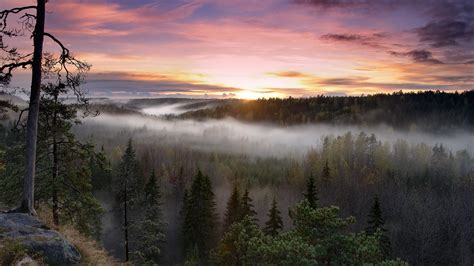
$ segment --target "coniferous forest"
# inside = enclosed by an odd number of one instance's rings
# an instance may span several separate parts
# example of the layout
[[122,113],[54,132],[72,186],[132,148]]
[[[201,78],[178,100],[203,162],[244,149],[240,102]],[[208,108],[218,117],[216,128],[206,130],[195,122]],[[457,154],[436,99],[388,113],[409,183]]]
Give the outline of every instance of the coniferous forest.
[[[34,251],[40,237],[25,240],[29,230],[20,231],[19,236],[7,233],[15,219],[8,220],[8,215],[21,214],[37,220],[41,230],[54,230],[77,248],[82,259],[75,264],[96,265],[318,265],[474,265],[474,89],[462,87],[459,91],[438,89],[439,85],[422,90],[383,90],[383,83],[375,83],[382,90],[375,93],[351,95],[350,91],[340,95],[318,94],[274,97],[266,91],[259,97],[239,97],[239,89],[228,86],[225,95],[212,94],[218,85],[208,86],[200,81],[173,80],[166,74],[150,77],[142,73],[94,72],[92,65],[81,58],[95,58],[80,48],[74,54],[69,34],[45,22],[45,18],[58,19],[46,7],[58,7],[53,1],[37,0],[32,6],[0,8],[0,168],[0,215],[5,218],[0,219],[0,265],[18,265],[27,258],[40,265],[47,264],[49,254]],[[327,36],[318,39],[360,43],[364,47],[386,47],[371,42],[387,37],[380,32],[369,36]],[[390,51],[390,56],[400,59],[417,56],[413,61],[439,68],[446,63],[434,58],[432,53],[422,55]],[[318,12],[347,8],[353,2],[328,6],[331,1],[293,1],[291,5],[311,5]],[[138,88],[167,87],[167,91],[136,93],[119,97],[128,83]],[[91,84],[108,84],[119,89],[99,98]],[[265,74],[271,76],[308,79],[308,74],[291,71]],[[116,20],[115,13],[133,10],[113,1],[114,12],[104,14]],[[320,81],[321,85],[338,86],[352,78]],[[185,12],[180,9],[164,15],[163,21]],[[368,86],[366,79],[352,77],[357,86]],[[117,60],[134,61],[135,57],[116,55]],[[86,33],[92,36],[108,33],[92,31]],[[16,79],[28,80],[27,88]],[[145,9],[163,7],[150,4]],[[449,63],[456,69],[462,63]],[[132,22],[144,19],[137,15]],[[107,76],[98,82],[99,75]],[[191,76],[196,79],[207,75]]]

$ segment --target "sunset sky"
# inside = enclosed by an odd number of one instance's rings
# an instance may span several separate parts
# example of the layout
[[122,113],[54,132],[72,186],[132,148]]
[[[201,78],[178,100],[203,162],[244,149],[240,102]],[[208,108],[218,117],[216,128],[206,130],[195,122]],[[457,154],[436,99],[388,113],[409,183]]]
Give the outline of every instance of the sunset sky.
[[[54,34],[66,44],[77,57],[91,63],[93,67],[84,86],[93,97],[158,97],[162,96],[223,97],[247,98],[328,95],[355,95],[397,91],[423,90],[427,89],[452,91],[474,89],[474,0],[445,1],[433,0],[200,0],[50,0],[47,5],[46,31]],[[31,4],[29,0],[1,0],[0,9]],[[14,81],[18,84],[27,84],[28,75],[20,72]],[[5,40],[10,46],[30,47],[27,39],[21,42]],[[47,44],[48,51],[56,51],[53,45]]]

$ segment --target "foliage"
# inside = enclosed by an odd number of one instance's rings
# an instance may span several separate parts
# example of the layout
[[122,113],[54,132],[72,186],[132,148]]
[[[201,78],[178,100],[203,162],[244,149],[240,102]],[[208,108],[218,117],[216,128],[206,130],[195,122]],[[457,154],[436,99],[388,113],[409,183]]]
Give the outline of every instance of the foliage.
[[391,250],[391,246],[390,241],[386,234],[387,234],[387,230],[384,228],[385,222],[382,215],[382,210],[381,210],[378,196],[375,196],[374,201],[369,213],[368,218],[368,226],[365,231],[370,235],[378,234],[380,243],[379,243],[383,253],[384,257],[387,258],[390,254]]
[[89,161],[91,172],[91,179],[92,185],[94,190],[101,190],[109,188],[112,182],[112,173],[111,164],[107,157],[103,145],[100,151],[95,153],[91,154]]
[[224,232],[234,223],[240,221],[242,217],[241,204],[239,191],[237,185],[234,185],[234,187],[231,195],[228,201],[227,202],[226,210],[224,218],[224,222],[223,226]]
[[276,199],[274,197],[273,199],[271,208],[268,213],[268,220],[265,224],[265,226],[264,230],[265,234],[275,237],[276,236],[282,231],[283,227],[283,222],[281,216],[281,214],[278,208]]
[[255,222],[257,221],[256,214],[257,214],[255,210],[254,209],[253,201],[249,194],[249,192],[247,188],[246,188],[242,196],[241,201],[241,217],[250,217],[251,220]]
[[12,207],[20,201],[21,193],[22,178],[24,174],[24,131],[13,128],[13,126],[9,126],[8,128],[2,128],[2,132],[1,145],[4,150],[0,156],[1,156],[4,166],[0,174],[0,201],[10,207]]
[[197,249],[200,264],[207,262],[209,250],[213,247],[216,240],[217,217],[216,210],[216,205],[212,188],[211,182],[208,176],[203,174],[199,169],[193,181],[190,191],[186,194],[183,213],[184,217],[183,230],[184,246],[187,256],[192,249]]
[[66,92],[64,87],[50,84],[42,87],[44,92],[41,100],[40,109],[38,143],[38,161],[35,194],[37,200],[51,205],[56,224],[61,220],[72,221],[82,233],[96,237],[100,236],[101,226],[100,217],[102,213],[102,209],[97,201],[92,195],[91,174],[89,159],[94,154],[93,145],[77,141],[72,131],[72,126],[77,123],[77,106],[72,104],[65,104],[59,100],[59,95]]
[[311,174],[310,177],[308,179],[306,188],[306,192],[304,195],[305,198],[309,204],[312,208],[317,208],[318,197],[317,196],[317,189],[315,184],[315,180],[313,176]]
[[472,129],[474,125],[474,114],[470,110],[474,109],[474,90],[458,93],[449,93],[437,91],[412,92],[408,93],[396,92],[389,94],[379,94],[364,96],[345,96],[341,97],[321,96],[305,98],[294,98],[290,97],[285,99],[275,98],[261,99],[248,101],[230,100],[214,108],[210,108],[184,113],[179,117],[203,119],[210,118],[219,119],[229,117],[244,121],[276,123],[282,125],[289,125],[311,123],[323,123],[369,125],[387,124],[400,129],[409,129],[415,127],[431,131],[442,132],[452,128],[466,127]]
[[161,197],[160,185],[153,171],[145,187],[145,193],[143,201],[141,205],[145,214],[143,219],[137,224],[137,240],[136,238],[137,246],[135,253],[134,251],[135,260],[139,265],[148,264],[157,264],[161,256],[161,247],[165,240],[163,216],[161,205],[162,195]]
[[212,262],[216,265],[316,265],[320,264],[327,265],[349,265],[378,264],[383,262],[383,258],[379,244],[379,234],[370,236],[364,233],[345,233],[347,227],[355,221],[353,217],[345,218],[340,218],[338,214],[340,210],[336,207],[320,208],[312,208],[306,200],[296,206],[292,213],[295,226],[291,231],[273,236],[266,236],[252,221],[248,216],[239,223],[232,225],[213,253]]
[[11,239],[5,239],[0,241],[0,265],[13,265],[21,259],[27,255],[27,251],[26,247],[19,242]]
[[122,156],[117,172],[114,183],[114,189],[116,201],[123,213],[123,217],[122,224],[124,232],[125,257],[128,262],[130,251],[129,247],[130,239],[129,233],[131,226],[134,222],[131,218],[131,209],[135,208],[140,202],[140,190],[142,182],[141,172],[140,171],[138,162],[136,158],[136,154],[132,144],[132,139],[129,139],[126,150]]

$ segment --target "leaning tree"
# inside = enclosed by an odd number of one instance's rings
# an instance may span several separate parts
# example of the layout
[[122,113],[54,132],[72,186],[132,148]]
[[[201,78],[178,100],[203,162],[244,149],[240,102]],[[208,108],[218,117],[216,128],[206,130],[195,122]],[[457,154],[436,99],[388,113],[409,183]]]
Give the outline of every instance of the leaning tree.
[[[46,0],[37,0],[36,5],[17,7],[0,11],[0,84],[3,88],[9,85],[14,71],[20,69],[27,69],[32,71],[31,85],[26,129],[26,167],[23,182],[23,191],[21,205],[15,210],[35,215],[34,204],[34,184],[36,165],[36,150],[39,110],[42,78],[55,78],[60,83],[71,89],[80,102],[86,101],[83,93],[79,88],[79,84],[83,81],[84,75],[91,66],[76,59],[62,42],[53,35],[45,31]],[[8,41],[14,42],[18,37],[31,37],[33,44],[33,51],[24,52],[24,49],[7,45]],[[58,45],[60,52],[55,54],[47,54],[42,50],[45,37]],[[47,73],[43,70],[48,69]]]

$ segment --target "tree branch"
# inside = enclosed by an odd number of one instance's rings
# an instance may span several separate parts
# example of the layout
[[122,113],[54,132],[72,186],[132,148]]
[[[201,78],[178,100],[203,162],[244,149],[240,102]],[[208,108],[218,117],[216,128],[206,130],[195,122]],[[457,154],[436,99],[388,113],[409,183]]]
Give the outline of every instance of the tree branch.
[[1,22],[0,27],[0,32],[4,32],[6,28],[7,24],[7,20],[9,15],[12,14],[17,14],[25,10],[31,9],[35,9],[38,7],[34,6],[26,6],[22,7],[18,7],[10,9],[0,11],[0,18]]

